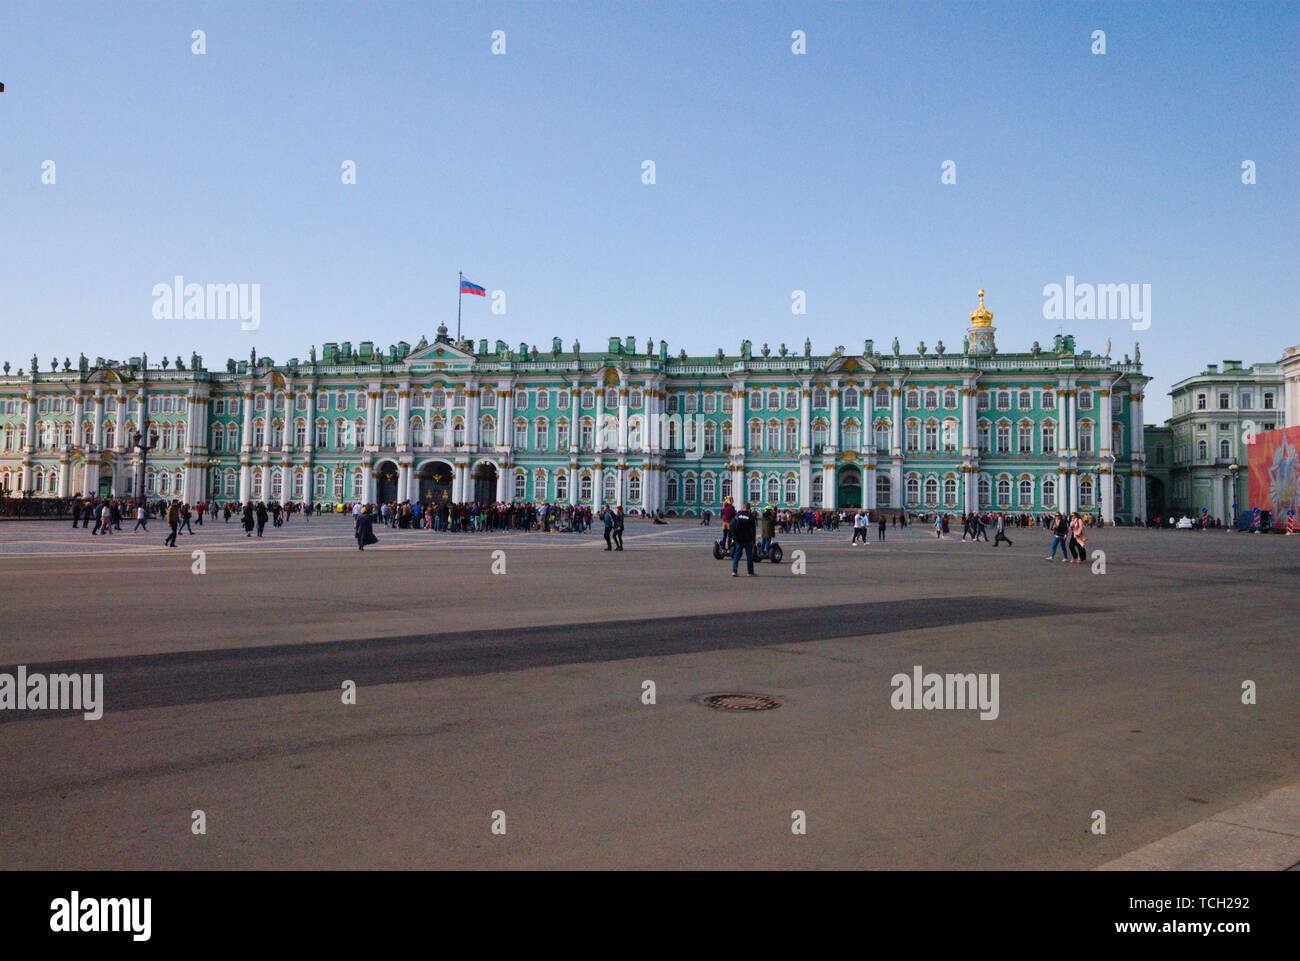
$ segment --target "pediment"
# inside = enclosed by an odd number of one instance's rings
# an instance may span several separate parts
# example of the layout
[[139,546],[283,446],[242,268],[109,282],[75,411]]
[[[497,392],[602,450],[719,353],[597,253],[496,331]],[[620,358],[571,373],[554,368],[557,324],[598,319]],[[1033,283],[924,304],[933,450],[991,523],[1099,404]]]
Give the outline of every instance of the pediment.
[[413,372],[425,372],[448,369],[467,369],[473,365],[476,359],[474,355],[461,350],[448,343],[435,341],[422,349],[408,355],[403,363]]

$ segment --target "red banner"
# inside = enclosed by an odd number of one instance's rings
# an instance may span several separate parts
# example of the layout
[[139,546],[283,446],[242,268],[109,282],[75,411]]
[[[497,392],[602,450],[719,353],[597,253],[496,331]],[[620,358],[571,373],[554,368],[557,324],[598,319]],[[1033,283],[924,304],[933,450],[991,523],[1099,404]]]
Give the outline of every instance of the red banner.
[[1250,507],[1272,512],[1273,528],[1284,529],[1288,511],[1295,511],[1300,515],[1300,426],[1256,434],[1248,449],[1248,503]]

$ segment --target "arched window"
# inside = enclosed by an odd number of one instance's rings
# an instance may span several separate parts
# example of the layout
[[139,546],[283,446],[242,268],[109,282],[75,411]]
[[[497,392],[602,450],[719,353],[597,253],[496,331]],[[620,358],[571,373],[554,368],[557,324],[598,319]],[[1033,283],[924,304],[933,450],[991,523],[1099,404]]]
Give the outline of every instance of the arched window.
[[1021,391],[1018,396],[1018,409],[1025,411],[1033,410],[1033,401],[1032,392],[1028,391]]
[[925,407],[928,409],[935,409],[938,405],[938,391],[930,389],[925,391],[924,395]]
[[238,426],[234,424],[229,424],[226,429],[226,445],[228,450],[232,451],[238,451],[240,447],[239,438],[239,430]]
[[887,451],[891,448],[890,437],[890,427],[887,421],[880,420],[876,422],[874,430],[876,450],[883,452]]
[[1201,440],[1197,442],[1197,459],[1203,461],[1208,458],[1208,446],[1206,440]]
[[313,497],[318,500],[322,499],[326,496],[327,480],[327,472],[322,468],[317,468],[314,473],[313,482]]
[[1093,445],[1094,425],[1090,420],[1084,419],[1079,424],[1078,449],[1081,454],[1091,454],[1093,450]]
[[845,389],[843,396],[843,404],[845,409],[854,409],[858,407],[860,402],[858,389],[851,387]]
[[889,389],[885,387],[880,387],[875,391],[874,406],[884,408],[890,405],[891,398]]
[[1093,483],[1090,477],[1085,476],[1080,480],[1079,493],[1079,506],[1083,508],[1090,508],[1094,506],[1093,501]]
[[457,417],[454,422],[453,427],[453,444],[458,447],[463,446],[465,442],[465,426],[463,418]]
[[555,496],[558,501],[567,501],[569,496],[568,491],[568,471],[561,469],[556,472],[555,483]]
[[952,453],[956,453],[959,430],[958,429],[958,421],[952,417],[943,422],[942,437],[942,445],[945,452]]
[[732,486],[731,475],[728,473],[723,473],[720,485],[720,497],[725,499],[727,497],[732,496]]
[[957,395],[957,391],[950,389],[943,391],[943,407],[951,409],[958,407]]
[[1055,452],[1056,425],[1051,420],[1042,423],[1040,435],[1041,439],[1041,450],[1043,454],[1050,454]]
[[1010,507],[1011,503],[1011,483],[1009,479],[998,479],[997,486],[997,494],[998,506],[1003,508]]
[[798,485],[797,478],[792,476],[787,476],[784,482],[784,499],[787,504],[796,504],[798,497]]
[[828,401],[828,390],[824,387],[816,387],[813,392],[813,407],[817,409],[825,408],[829,406]]
[[1046,508],[1054,508],[1056,505],[1056,482],[1050,478],[1045,478],[1042,485],[1043,506]]
[[[705,473],[702,478],[701,483],[702,501],[707,504],[713,504],[716,500],[716,484],[714,475]],[[639,499],[634,497],[633,500]]]
[[1018,425],[1018,452],[1022,454],[1027,454],[1032,453],[1033,443],[1033,425],[1031,421],[1025,420]]
[[167,423],[162,426],[161,433],[161,440],[160,447],[163,449],[171,449],[173,445],[172,425]]
[[305,420],[300,419],[295,422],[295,446],[299,448],[305,447],[307,443],[307,428]]
[[1116,457],[1121,457],[1123,454],[1123,426],[1119,423],[1112,424],[1112,446],[1113,452]]
[[513,488],[513,496],[515,500],[522,501],[526,499],[526,492],[527,476],[524,471],[520,470],[515,472]]
[[483,417],[480,423],[481,445],[486,446],[496,446],[496,440],[495,421],[493,417],[489,415]]
[[924,449],[926,453],[935,453],[938,449],[938,440],[939,428],[937,422],[932,420],[926,422],[924,426],[925,444]]
[[568,419],[563,417],[556,421],[556,440],[557,450],[562,451],[566,450],[571,446],[570,425]]
[[991,484],[990,479],[986,476],[980,476],[978,480],[978,493],[979,507],[986,508],[991,505]]
[[[715,422],[711,421],[706,421],[704,428],[703,446],[705,455],[710,455],[716,453],[717,447],[717,426]],[[638,441],[635,444],[630,438],[629,445],[632,449],[637,449],[639,442],[639,423],[635,423]]]
[[767,443],[766,450],[772,452],[778,452],[781,448],[781,424],[774,420],[767,423]]
[[392,416],[385,418],[382,424],[382,435],[381,442],[383,447],[393,447],[396,443],[396,421]]
[[905,407],[912,409],[920,408],[920,392],[915,389],[908,389],[905,395]]
[[265,445],[265,425],[263,419],[259,418],[254,420],[253,426],[252,445],[255,448],[259,448]]
[[281,469],[274,469],[271,473],[271,484],[270,495],[273,500],[280,500],[283,490],[283,478]]
[[891,479],[889,475],[884,473],[877,473],[875,478],[876,492],[876,502],[878,507],[886,507],[890,506],[891,493],[892,490]]
[[684,479],[683,485],[684,495],[684,501],[689,504],[695,503],[697,499],[697,482],[695,476],[688,474]]
[[779,410],[781,407],[781,393],[777,390],[773,389],[768,391],[766,397],[767,409],[772,410]]
[[753,504],[756,504],[761,501],[762,489],[762,480],[759,474],[752,474],[748,476],[746,486],[747,490],[745,498]]
[[931,477],[927,477],[924,483],[925,497],[926,504],[932,506],[937,505],[938,501],[939,487],[937,478]]
[[1011,410],[1010,391],[997,391],[997,409],[1001,411]]
[[278,419],[272,423],[272,433],[271,446],[278,448],[283,446],[284,438],[284,424]]
[[603,485],[603,496],[607,503],[614,504],[618,504],[617,485],[617,476],[612,470],[605,473]]
[[592,477],[590,472],[585,471],[580,475],[579,486],[579,500],[584,503],[592,501]]
[[859,451],[861,448],[861,432],[857,421],[851,420],[845,423],[843,431],[843,449],[847,451]]
[[535,429],[536,449],[539,451],[547,451],[549,448],[549,422],[547,418],[543,417],[535,420]]
[[425,439],[424,436],[424,422],[421,417],[416,416],[410,420],[410,432],[412,444],[417,447],[423,447]]
[[780,502],[781,498],[781,490],[780,477],[773,475],[767,479],[766,490],[766,500],[768,504],[775,504]]
[[1031,479],[1027,478],[1022,478],[1019,483],[1018,488],[1018,506],[1023,509],[1032,507],[1033,501],[1033,484]]
[[1219,457],[1223,459],[1227,459],[1231,457],[1230,448],[1230,440],[1224,439],[1219,441]]
[[333,497],[337,500],[342,500],[345,496],[345,475],[343,470],[340,468],[334,472],[333,493]]
[[446,393],[440,388],[436,388],[430,392],[430,406],[435,409],[444,409],[446,406]]
[[919,478],[914,475],[910,475],[906,480],[906,496],[908,505],[917,505],[920,501],[920,483]]
[[957,503],[958,483],[956,479],[952,477],[946,477],[943,483],[943,492],[944,504],[949,507],[955,507]]
[[446,432],[444,418],[440,415],[436,415],[431,419],[430,426],[430,432],[429,445],[433,447],[446,446]]
[[829,424],[824,420],[819,419],[812,424],[812,434],[813,454],[820,454],[828,442],[828,434]]
[[667,499],[669,503],[675,503],[678,499],[678,483],[675,475],[670,474],[667,479]]
[[594,421],[589,417],[582,419],[580,426],[580,445],[583,451],[593,451],[594,437]]
[[920,426],[918,422],[914,420],[909,420],[905,426],[905,450],[908,452],[918,452],[920,443]]

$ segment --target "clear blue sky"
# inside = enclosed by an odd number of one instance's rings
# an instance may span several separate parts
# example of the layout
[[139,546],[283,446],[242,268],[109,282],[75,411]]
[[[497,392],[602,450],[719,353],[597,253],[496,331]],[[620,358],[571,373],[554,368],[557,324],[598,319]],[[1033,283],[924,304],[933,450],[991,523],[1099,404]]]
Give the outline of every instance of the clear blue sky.
[[[1168,416],[1168,386],[1217,359],[1274,360],[1300,339],[1299,10],[1288,4],[893,3],[889,4],[70,3],[8,1],[0,11],[0,351],[15,367],[51,357],[202,354],[211,368],[256,349],[283,362],[327,341],[413,342],[455,319],[457,271],[508,298],[504,317],[466,297],[465,330],[470,337],[597,347],[612,335],[665,338],[673,352],[735,351],[739,342],[860,348],[864,338],[959,345],[982,283],[1006,352],[1072,331],[1080,348],[1128,353],[1139,338],[1151,384],[1148,421]],[[260,283],[262,328],[247,334],[234,322],[154,321],[152,287],[178,274],[195,283]],[[1152,328],[1136,334],[1125,321],[1045,321],[1042,288],[1070,276],[1086,282],[1152,284]],[[807,291],[807,316],[791,315],[791,291]],[[792,30],[807,31],[807,55],[791,54]],[[191,54],[192,30],[206,30],[207,55]],[[1107,54],[1090,53],[1092,30],[1106,30]],[[956,161],[957,185],[939,183],[943,161]],[[1256,162],[1258,184],[1241,184],[1242,160]],[[356,161],[357,185],[339,182],[343,161]],[[506,55],[490,54],[494,29],[506,31]],[[644,159],[657,164],[657,184],[640,183]],[[57,184],[41,184],[43,161],[56,161]]]

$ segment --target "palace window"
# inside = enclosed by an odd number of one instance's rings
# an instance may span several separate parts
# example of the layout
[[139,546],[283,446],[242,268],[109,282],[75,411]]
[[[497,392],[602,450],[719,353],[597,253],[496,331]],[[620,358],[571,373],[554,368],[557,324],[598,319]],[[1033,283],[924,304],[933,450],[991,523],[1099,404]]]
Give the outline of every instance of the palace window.
[[724,392],[721,397],[721,410],[725,412],[731,412],[733,409],[733,398],[730,392]]
[[730,473],[723,474],[720,486],[720,497],[724,498],[732,496],[732,483]]
[[759,391],[755,390],[750,392],[748,400],[748,405],[751,410],[761,410],[763,406],[763,394]]
[[1045,478],[1042,485],[1043,503],[1044,508],[1054,508],[1056,505],[1056,481],[1050,478]]
[[1079,435],[1078,439],[1079,447],[1080,454],[1091,454],[1093,450],[1093,423],[1087,419],[1079,423]]
[[326,493],[327,479],[327,475],[324,469],[318,469],[314,472],[313,483],[313,497],[318,500],[323,499]]
[[345,496],[344,491],[344,486],[345,480],[343,471],[340,469],[335,472],[334,478],[333,493],[334,498],[340,500]]
[[1000,479],[997,483],[997,498],[999,507],[1008,508],[1011,506],[1011,482],[1007,479]]
[[1123,436],[1123,428],[1121,424],[1117,423],[1112,423],[1112,449],[1115,456],[1118,457],[1122,456],[1124,451]]
[[926,390],[924,395],[925,403],[925,407],[928,409],[935,409],[938,405],[938,392],[935,390]]
[[591,451],[593,448],[594,436],[594,424],[590,418],[584,418],[581,423],[580,428],[580,446],[585,451]]
[[667,405],[666,409],[669,414],[678,412],[680,404],[678,395],[674,394],[669,394],[667,397]]
[[[704,454],[709,455],[714,454],[717,449],[717,438],[716,425],[712,422],[707,422],[704,431]],[[637,430],[637,439],[639,444],[639,424]]]
[[861,433],[859,425],[854,421],[850,421],[844,425],[843,434],[843,446],[846,451],[859,451],[861,448]]
[[979,506],[985,508],[991,506],[991,484],[990,479],[986,476],[979,477],[977,486]]
[[821,454],[828,442],[828,426],[825,421],[820,420],[813,423],[812,437],[813,453],[815,455]]
[[909,476],[906,480],[906,493],[907,503],[912,506],[920,503],[920,482],[918,478],[914,476]]
[[875,480],[876,488],[876,502],[878,506],[883,507],[890,506],[891,490],[891,479],[888,474],[882,473],[878,473]]
[[[702,499],[704,503],[709,504],[715,503],[716,499],[715,495],[716,487],[715,477],[711,474],[705,474],[702,478],[701,483]],[[633,496],[631,499],[635,501],[639,500],[639,496]]]
[[884,421],[877,421],[875,428],[875,445],[878,450],[883,452],[890,449],[890,429],[888,423]]
[[1032,454],[1033,424],[1027,421],[1020,424],[1018,430],[1018,452],[1022,454]]
[[905,450],[908,452],[917,452],[919,449],[920,437],[920,431],[919,424],[914,421],[909,421],[905,426]]
[[[514,476],[513,495],[514,499],[521,501],[526,499],[526,490],[527,476],[525,472],[521,471],[517,471]],[[589,486],[589,478],[584,478],[585,483]]]
[[948,507],[955,507],[957,503],[958,489],[958,482],[954,477],[949,477],[944,479],[943,486],[944,504]]
[[1081,390],[1078,395],[1079,399],[1079,410],[1089,410],[1093,409],[1093,393],[1089,390]]
[[986,391],[980,391],[977,396],[977,411],[986,411],[990,410],[990,394]]
[[364,476],[361,469],[357,469],[353,474],[352,496],[358,499],[362,498],[364,494]]
[[1018,396],[1018,406],[1020,410],[1028,411],[1033,409],[1033,400],[1031,391],[1021,391]]
[[997,394],[997,409],[1001,411],[1011,410],[1010,396],[1010,392],[1006,391],[999,391]]
[[1032,480],[1025,478],[1019,482],[1018,489],[1019,498],[1018,503],[1021,508],[1028,508],[1032,507],[1033,501],[1033,485]]
[[271,445],[278,448],[283,446],[284,434],[284,428],[282,423],[277,420],[272,424],[272,440]]
[[412,444],[417,447],[424,447],[424,422],[421,417],[417,416],[411,419],[410,435]]
[[299,420],[295,422],[295,440],[294,442],[297,447],[301,448],[306,446],[307,430],[305,421]]
[[571,446],[570,435],[570,425],[568,419],[559,419],[556,424],[557,434],[557,450],[566,450]]
[[594,391],[590,389],[585,389],[581,391],[581,407],[585,408],[589,408],[593,407],[595,402],[594,397]]
[[882,408],[887,407],[890,403],[890,392],[888,388],[883,387],[876,389],[875,396],[874,405]]
[[549,448],[549,421],[545,418],[539,418],[535,423],[536,448],[540,451],[547,451]]
[[550,403],[550,392],[547,390],[538,390],[535,396],[537,409],[549,409]]
[[926,453],[936,453],[938,449],[938,424],[934,421],[927,421],[924,428],[925,444],[924,449]]
[[762,501],[762,480],[759,475],[753,474],[748,477],[747,482],[747,498],[753,505]]
[[925,501],[927,505],[934,506],[938,504],[939,492],[939,487],[938,480],[933,477],[927,477],[924,483],[925,497]]
[[1090,477],[1085,476],[1081,478],[1079,490],[1080,507],[1085,508],[1089,508],[1093,507],[1093,483]]
[[619,401],[617,389],[608,386],[605,391],[604,405],[606,409],[612,409],[617,407]]
[[568,473],[564,470],[560,470],[556,472],[555,483],[555,496],[558,501],[568,501]]
[[365,421],[359,420],[354,423],[351,433],[354,448],[358,450],[362,449],[364,445],[365,433]]
[[483,446],[496,446],[495,420],[490,416],[484,416],[480,422],[480,444]]
[[259,448],[264,446],[265,438],[265,426],[263,421],[259,418],[254,421],[253,426],[253,448]]
[[905,406],[910,409],[914,409],[920,407],[920,392],[914,389],[906,391],[905,399],[906,403]]
[[792,418],[786,422],[785,431],[785,449],[790,452],[795,453],[799,452],[798,431],[798,425]]
[[632,503],[640,503],[642,499],[641,477],[638,472],[634,471],[628,475],[628,500]]
[[697,485],[696,478],[692,475],[687,475],[684,480],[683,486],[684,494],[684,501],[689,504],[696,503]]
[[766,405],[769,410],[779,410],[781,407],[781,395],[779,391],[774,389],[767,392],[766,399]]
[[590,502],[592,498],[592,478],[590,472],[584,472],[580,475],[579,486],[579,500],[583,502]]
[[464,446],[465,440],[465,425],[463,419],[457,417],[453,425],[453,445],[459,447]]
[[278,469],[272,471],[271,476],[271,486],[270,495],[273,500],[279,500],[282,495],[282,471]]
[[1047,421],[1042,424],[1041,431],[1041,449],[1043,454],[1048,454],[1055,453],[1056,449],[1055,443],[1056,437],[1056,425],[1051,421]]
[[1010,425],[1005,423],[999,423],[997,427],[997,453],[1002,454],[1006,454],[1010,453],[1011,433]]
[[1275,409],[1275,394],[1271,391],[1265,391],[1263,395],[1263,409],[1267,410],[1271,410]]
[[1044,410],[1049,410],[1056,407],[1056,397],[1053,391],[1048,390],[1043,392],[1043,398],[1042,402]]
[[850,387],[845,390],[843,396],[843,404],[846,409],[853,409],[859,406],[859,392],[854,388]]
[[767,443],[766,450],[770,452],[778,452],[781,448],[781,425],[775,421],[770,421],[767,426]]
[[676,476],[670,474],[667,479],[667,499],[669,503],[675,503],[678,499],[678,484]]
[[466,404],[466,395],[463,386],[456,386],[452,398],[452,406],[455,408],[464,408]]
[[1197,456],[1198,460],[1203,461],[1207,460],[1208,456],[1208,443],[1204,440],[1197,441]]
[[1204,393],[1196,394],[1196,406],[1197,410],[1203,410],[1207,408],[1207,399]]
[[766,488],[766,499],[768,504],[775,504],[780,502],[781,498],[781,483],[779,477],[773,475],[768,478]]
[[685,413],[697,413],[699,404],[699,396],[694,393],[688,393],[685,397],[685,404],[684,409]]
[[749,422],[749,433],[748,446],[751,451],[757,452],[761,450],[762,436],[762,422],[756,419]]
[[1225,391],[1218,394],[1218,405],[1219,409],[1224,410],[1230,409],[1230,393]]

